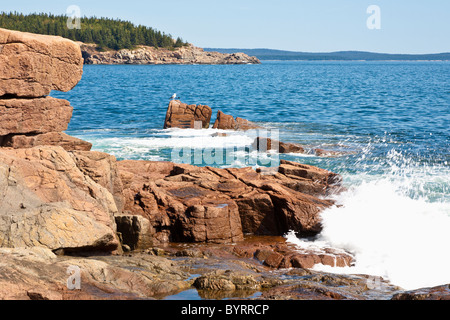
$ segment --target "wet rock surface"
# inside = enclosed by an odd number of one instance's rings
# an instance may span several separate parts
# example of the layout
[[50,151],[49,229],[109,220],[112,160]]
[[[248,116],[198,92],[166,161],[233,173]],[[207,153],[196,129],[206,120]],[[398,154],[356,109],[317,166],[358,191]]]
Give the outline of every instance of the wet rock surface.
[[[301,268],[281,268],[275,269],[260,261],[258,253],[252,257],[245,257],[235,252],[234,246],[247,247],[259,243],[272,248],[280,244],[280,240],[272,237],[257,237],[232,245],[204,244],[173,244],[155,247],[120,255],[108,255],[58,256],[48,249],[42,248],[0,248],[1,265],[0,274],[0,299],[39,300],[111,300],[172,299],[197,300],[201,299],[280,300],[446,300],[450,298],[448,285],[406,292],[381,278],[375,278],[365,275],[340,275]],[[80,271],[80,289],[69,290],[67,268],[77,266]]]
[[66,92],[72,89],[81,79],[83,71],[83,60],[79,46],[74,42],[61,37],[40,35],[9,30],[0,28],[0,147],[6,147],[18,149],[44,145],[52,145],[61,146],[67,150],[91,150],[92,144],[69,136],[63,133],[67,128],[72,116],[73,108],[67,100],[53,98],[48,96],[52,90],[56,90]]
[[[209,128],[212,112],[211,108],[209,106],[201,105],[188,105],[177,100],[172,100],[169,105],[166,115],[164,126],[165,129],[170,128],[190,128],[195,129]],[[198,128],[196,126],[196,121],[200,124]]]

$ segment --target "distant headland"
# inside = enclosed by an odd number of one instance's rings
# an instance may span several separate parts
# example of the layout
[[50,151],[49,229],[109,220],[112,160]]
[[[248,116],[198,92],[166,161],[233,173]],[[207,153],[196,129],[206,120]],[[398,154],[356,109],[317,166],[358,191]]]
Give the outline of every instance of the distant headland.
[[67,28],[67,21],[68,17],[64,15],[56,15],[44,13],[37,13],[25,15],[17,12],[0,12],[0,28],[38,34],[60,36],[77,42],[81,48],[84,64],[260,64],[258,59],[239,52],[223,53],[206,51],[189,43],[178,37],[177,38],[153,28],[141,25],[136,25],[128,21],[117,19],[90,17],[80,17],[80,28]]

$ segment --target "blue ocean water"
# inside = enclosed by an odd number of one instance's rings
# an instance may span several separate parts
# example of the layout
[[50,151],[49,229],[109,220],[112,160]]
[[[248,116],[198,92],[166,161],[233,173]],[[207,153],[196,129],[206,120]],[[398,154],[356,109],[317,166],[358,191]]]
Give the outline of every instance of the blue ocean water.
[[[173,93],[177,93],[183,102],[190,104],[206,104],[213,109],[213,121],[218,110],[253,121],[278,133],[280,141],[300,143],[306,148],[308,154],[283,154],[278,157],[314,165],[340,173],[349,190],[335,199],[344,205],[324,214],[324,233],[314,242],[347,249],[359,257],[358,270],[382,275],[406,287],[424,286],[430,284],[450,283],[450,181],[450,62],[438,62],[294,61],[267,61],[259,65],[119,65],[112,66],[86,65],[81,82],[69,93],[53,92],[52,96],[69,100],[75,109],[67,133],[93,143],[93,149],[113,154],[119,159],[173,160],[173,149],[187,147],[200,150],[212,147],[236,147],[236,152],[252,143],[254,137],[241,132],[227,132],[228,136],[214,136],[215,129],[202,130],[162,129],[168,104]],[[312,151],[317,148],[343,152],[339,157],[317,157]],[[420,264],[405,274],[407,261],[415,260],[418,249],[427,265]],[[211,164],[219,166],[248,166],[247,162],[237,156],[231,162]],[[425,277],[417,277],[421,267],[430,270]]]

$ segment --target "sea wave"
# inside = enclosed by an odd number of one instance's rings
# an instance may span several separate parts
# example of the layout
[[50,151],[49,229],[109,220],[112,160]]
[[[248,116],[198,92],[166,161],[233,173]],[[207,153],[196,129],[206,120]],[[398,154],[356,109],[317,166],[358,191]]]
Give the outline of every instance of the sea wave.
[[[310,245],[321,247],[328,246],[345,250],[353,254],[355,258],[354,266],[342,268],[332,268],[318,264],[313,269],[338,273],[365,274],[383,277],[392,283],[408,290],[450,283],[450,252],[447,247],[450,242],[450,202],[448,196],[450,184],[450,171],[448,166],[442,165],[429,166],[415,162],[392,149],[386,158],[391,168],[381,173],[378,167],[375,174],[370,172],[360,173],[346,177],[351,183],[347,191],[335,196],[337,205],[325,210],[321,213],[323,229],[319,236]],[[287,241],[301,248],[309,241],[297,239],[292,233],[287,235]]]

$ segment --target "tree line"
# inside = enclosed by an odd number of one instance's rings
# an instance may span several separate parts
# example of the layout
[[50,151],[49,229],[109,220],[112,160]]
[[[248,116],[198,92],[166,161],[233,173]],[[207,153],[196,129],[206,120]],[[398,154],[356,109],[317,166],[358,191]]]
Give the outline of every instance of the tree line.
[[2,12],[0,15],[0,28],[49,35],[61,36],[76,41],[80,41],[86,43],[95,43],[100,50],[111,49],[117,50],[124,49],[131,49],[139,45],[152,46],[158,48],[165,48],[172,49],[188,45],[179,37],[175,40],[170,34],[166,34],[153,28],[141,25],[137,26],[130,22],[118,19],[89,17],[84,17],[80,18],[80,29],[74,28],[70,29],[67,25],[68,17],[65,15],[54,15],[45,13],[25,15],[17,12]]

